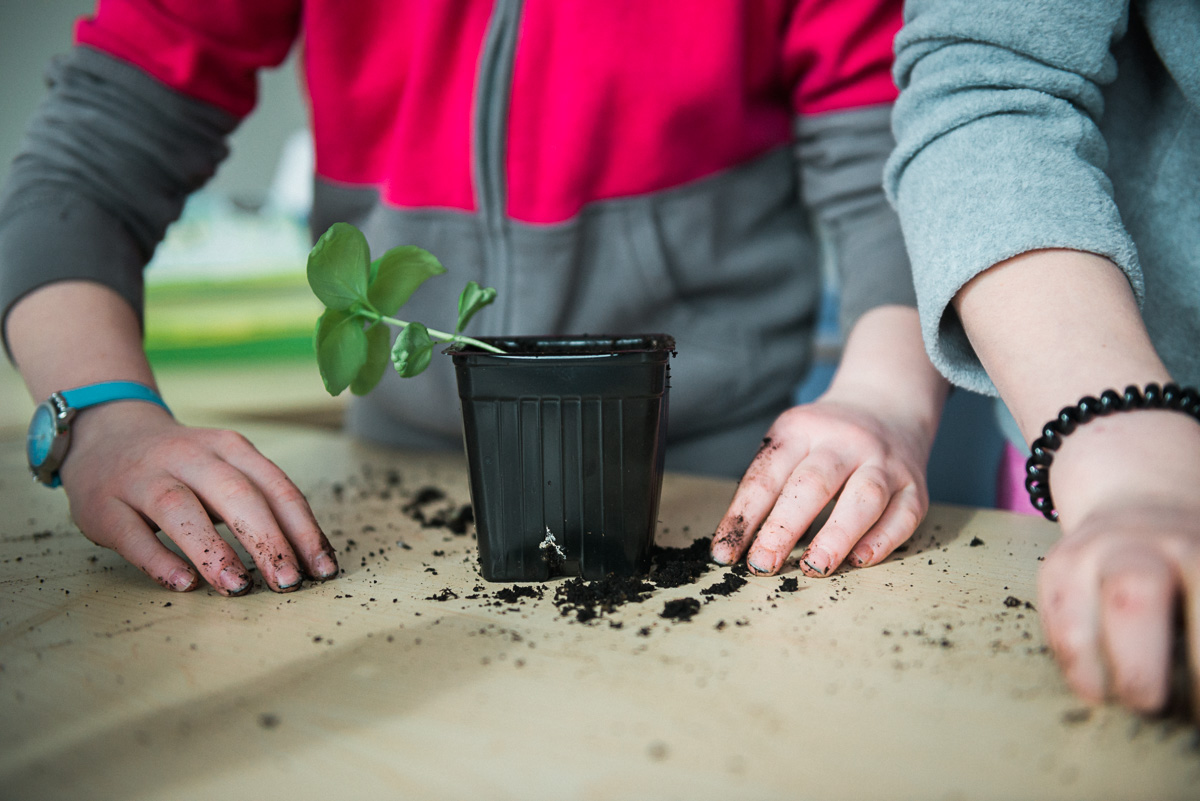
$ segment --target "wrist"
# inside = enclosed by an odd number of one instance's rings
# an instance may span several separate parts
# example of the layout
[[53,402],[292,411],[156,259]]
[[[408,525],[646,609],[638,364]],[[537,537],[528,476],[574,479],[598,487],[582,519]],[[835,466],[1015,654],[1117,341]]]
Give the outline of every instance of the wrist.
[[[51,393],[47,400],[37,406],[31,419],[26,440],[26,450],[30,470],[36,480],[51,488],[60,486],[60,471],[78,439],[77,432],[81,416],[106,406],[132,404],[152,407],[170,419],[170,413],[156,390],[144,384],[126,381],[105,381]],[[83,426],[94,430],[95,423]]]
[[1174,410],[1146,409],[1096,418],[1062,439],[1049,472],[1053,501],[1065,530],[1072,530],[1081,521],[1098,512],[1114,512],[1150,501],[1161,506],[1195,506],[1194,476],[1200,475],[1200,422]]
[[861,317],[848,336],[838,368],[822,400],[842,400],[860,405],[867,404],[889,417],[899,417],[916,424],[931,436],[936,431],[949,385],[928,359],[921,337],[919,317],[915,308],[898,306],[881,306],[871,310]]

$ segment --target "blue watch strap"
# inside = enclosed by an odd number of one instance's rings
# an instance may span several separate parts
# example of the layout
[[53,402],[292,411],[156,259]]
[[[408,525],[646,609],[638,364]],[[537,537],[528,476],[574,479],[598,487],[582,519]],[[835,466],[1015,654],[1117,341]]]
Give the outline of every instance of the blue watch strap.
[[60,392],[59,394],[69,406],[78,410],[106,402],[121,400],[138,400],[154,403],[170,413],[170,409],[156,392],[149,387],[139,383],[127,381],[110,381],[90,385]]

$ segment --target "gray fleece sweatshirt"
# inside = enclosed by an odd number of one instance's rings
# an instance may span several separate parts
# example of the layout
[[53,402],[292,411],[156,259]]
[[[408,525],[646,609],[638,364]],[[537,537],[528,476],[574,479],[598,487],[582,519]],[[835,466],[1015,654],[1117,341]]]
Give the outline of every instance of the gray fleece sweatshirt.
[[1099,254],[1113,260],[1128,276],[1153,340],[1174,377],[1182,383],[1200,383],[1200,119],[1200,0],[1040,0],[1031,3],[996,0],[909,0],[905,27],[897,38],[895,74],[902,93],[892,120],[898,143],[884,174],[889,197],[899,212],[912,264],[926,343],[933,362],[955,383],[977,391],[995,393],[950,304],[953,295],[974,275],[1007,258],[1037,248],[1067,248]]

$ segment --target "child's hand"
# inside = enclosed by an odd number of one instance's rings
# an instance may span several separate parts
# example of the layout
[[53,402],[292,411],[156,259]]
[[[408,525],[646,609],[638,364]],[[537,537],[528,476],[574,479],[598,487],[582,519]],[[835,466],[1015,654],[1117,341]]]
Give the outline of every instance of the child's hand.
[[1200,473],[1200,426],[1180,413],[1138,411],[1095,420],[1067,436],[1050,470],[1051,491],[1060,515],[1063,537],[1046,556],[1039,579],[1039,610],[1046,636],[1072,689],[1092,704],[1112,700],[1139,712],[1159,711],[1169,698],[1179,611],[1187,626],[1188,655],[1196,688],[1200,666],[1200,499],[1194,480]]
[[175,422],[164,410],[144,402],[116,402],[84,411],[76,420],[71,448],[61,472],[75,522],[90,540],[114,550],[166,588],[186,592],[200,583],[191,565],[161,543],[154,532],[159,529],[179,547],[207,582],[223,595],[239,595],[249,591],[254,583],[232,547],[216,531],[212,519],[222,519],[251,556],[268,586],[279,593],[298,589],[304,575],[320,580],[334,577],[338,569],[334,551],[322,533],[303,495],[281,470],[235,432],[187,427]]
[[814,403],[792,408],[778,417],[741,481],[727,513],[716,530],[710,555],[720,564],[732,564],[745,553],[749,569],[760,575],[774,575],[821,510],[840,492],[834,509],[801,558],[801,570],[811,577],[829,576],[847,557],[854,566],[875,565],[911,536],[928,509],[925,469],[948,386],[924,356],[916,309],[888,305],[871,310],[858,321],[847,339],[839,369],[828,391]]
[[733,500],[714,537],[711,556],[719,563],[732,564],[746,552],[747,567],[759,575],[774,575],[815,518],[835,495],[841,493],[829,517],[801,557],[800,569],[809,576],[828,576],[847,558],[854,567],[877,564],[911,536],[929,508],[924,469],[932,437],[894,421],[887,421],[862,404],[850,404],[827,396],[817,402],[787,410],[771,427],[759,452],[742,479]]

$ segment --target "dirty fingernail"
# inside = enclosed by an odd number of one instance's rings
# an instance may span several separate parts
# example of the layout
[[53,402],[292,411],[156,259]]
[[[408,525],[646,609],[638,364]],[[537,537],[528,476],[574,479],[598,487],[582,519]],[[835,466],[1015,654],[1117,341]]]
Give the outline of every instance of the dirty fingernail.
[[867,565],[874,554],[868,549],[861,549],[857,548],[848,555],[848,560],[854,567],[861,567]]
[[802,563],[812,572],[819,575],[824,575],[828,572],[829,568],[827,561],[822,555],[809,551],[802,558]]
[[338,568],[337,564],[333,557],[327,552],[323,552],[318,555],[314,561],[314,571],[317,578],[324,579],[329,579],[336,575]]
[[275,572],[275,578],[277,586],[281,590],[290,589],[298,586],[301,582],[302,578],[299,572],[294,565],[285,562],[278,565]]
[[244,572],[236,567],[231,566],[223,569],[219,575],[218,580],[220,586],[233,595],[239,595],[248,591],[251,586],[251,581],[248,575]]
[[173,591],[181,592],[185,592],[193,588],[196,582],[196,578],[195,574],[188,570],[183,568],[174,568],[168,577],[168,584]]
[[747,559],[747,565],[752,572],[761,575],[769,575],[773,573],[775,569],[773,563],[764,563],[765,561],[761,555],[757,555]]

